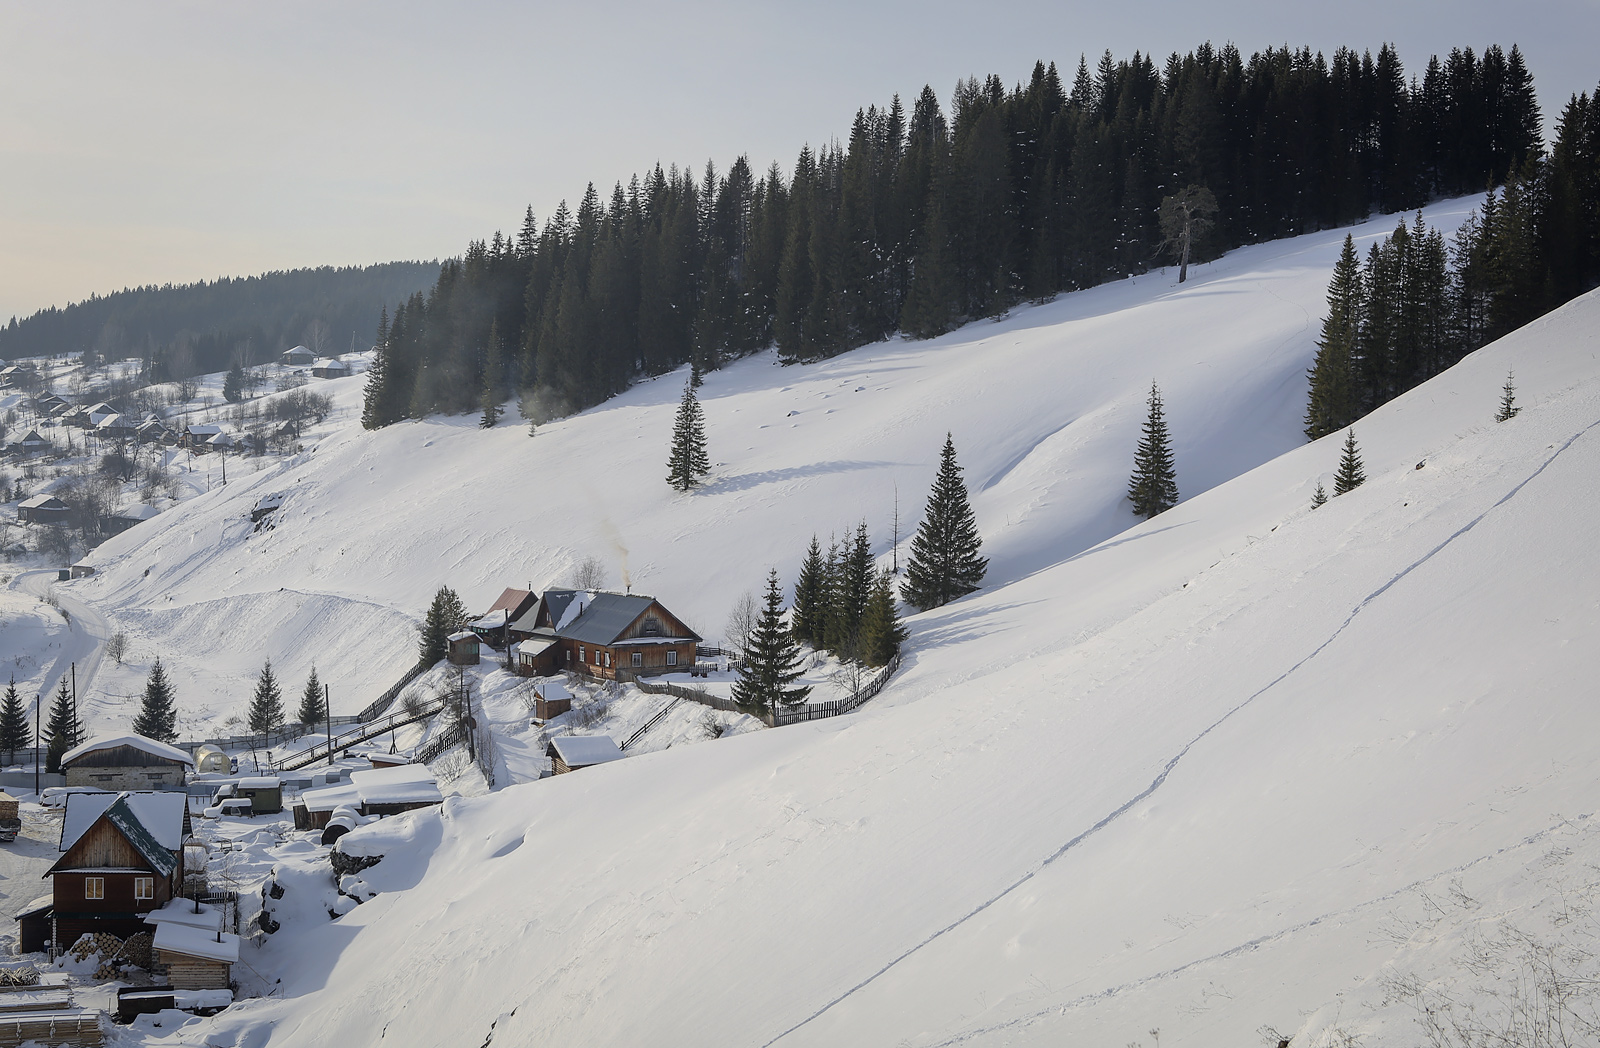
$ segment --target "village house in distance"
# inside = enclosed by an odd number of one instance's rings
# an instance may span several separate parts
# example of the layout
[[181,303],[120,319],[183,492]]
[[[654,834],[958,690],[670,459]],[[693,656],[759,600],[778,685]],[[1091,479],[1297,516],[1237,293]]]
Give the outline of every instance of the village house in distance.
[[184,750],[135,734],[96,737],[66,752],[60,761],[68,787],[93,787],[109,791],[128,790],[182,790],[186,784],[188,771],[194,767],[194,759]]
[[490,611],[469,627],[489,644],[511,644],[511,667],[521,676],[540,676],[570,670],[607,680],[690,670],[695,667],[696,647],[702,638],[652,596],[551,588],[541,598],[526,590],[507,589]]

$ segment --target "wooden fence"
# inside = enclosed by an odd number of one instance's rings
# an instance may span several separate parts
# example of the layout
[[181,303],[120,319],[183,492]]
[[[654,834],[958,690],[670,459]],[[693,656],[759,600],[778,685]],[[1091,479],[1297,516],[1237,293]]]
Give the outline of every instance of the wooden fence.
[[871,680],[847,698],[822,703],[808,704],[775,710],[770,716],[769,723],[775,727],[827,718],[853,712],[881,691],[900,664],[900,656],[898,652]]
[[430,667],[419,663],[408,670],[403,677],[358,714],[357,719],[364,721],[370,721],[387,711],[402,690]]

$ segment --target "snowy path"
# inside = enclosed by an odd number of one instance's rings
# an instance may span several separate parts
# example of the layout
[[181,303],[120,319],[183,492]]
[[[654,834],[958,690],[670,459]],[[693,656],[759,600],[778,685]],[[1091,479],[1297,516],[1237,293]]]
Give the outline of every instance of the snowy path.
[[[56,603],[67,615],[72,643],[64,645],[55,663],[47,672],[43,680],[49,685],[40,689],[46,699],[53,693],[61,679],[70,675],[73,664],[77,664],[77,688],[80,699],[88,695],[100,665],[106,643],[111,635],[109,625],[103,614],[85,602],[60,592],[55,592]],[[52,568],[19,573],[11,582],[11,586],[43,599],[49,598],[58,573]]]

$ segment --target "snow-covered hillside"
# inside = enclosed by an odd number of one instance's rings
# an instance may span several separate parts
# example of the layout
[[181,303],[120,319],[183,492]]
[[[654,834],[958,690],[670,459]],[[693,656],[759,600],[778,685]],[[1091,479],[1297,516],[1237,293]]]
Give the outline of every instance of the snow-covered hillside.
[[[691,495],[677,495],[664,483],[667,441],[684,374],[649,381],[598,408],[529,433],[513,420],[482,432],[475,417],[437,418],[367,433],[357,425],[361,378],[319,383],[341,406],[336,427],[305,454],[206,494],[101,546],[90,558],[102,575],[70,585],[109,614],[134,653],[124,668],[103,667],[97,687],[121,697],[136,693],[151,657],[161,654],[176,685],[187,731],[201,732],[246,707],[255,673],[269,656],[282,680],[301,681],[313,663],[332,688],[336,713],[357,710],[394,681],[415,657],[415,626],[440,583],[456,587],[471,609],[484,609],[505,586],[561,584],[586,556],[603,560],[612,586],[654,594],[709,638],[721,636],[733,600],[759,587],[770,565],[791,581],[811,534],[845,534],[864,518],[887,565],[897,496],[902,543],[916,526],[946,431],[953,433],[990,559],[990,587],[1016,582],[1118,534],[1135,521],[1123,496],[1150,383],[1160,383],[1175,441],[1180,490],[1191,497],[1300,444],[1305,376],[1343,230],[1242,249],[1196,270],[1181,288],[1170,270],[1077,293],[927,342],[889,342],[810,366],[778,369],[771,354],[752,357],[707,377],[702,393],[715,469],[708,485]],[[271,531],[254,533],[247,516],[257,498],[277,490],[289,495]],[[1435,205],[1424,216],[1448,234],[1471,211],[1477,199]],[[959,634],[937,617],[920,626],[916,646],[942,646]],[[1380,219],[1355,230],[1362,247],[1391,231],[1394,220]],[[1092,611],[1100,621],[1116,621],[1122,604]],[[968,657],[981,664],[990,645],[975,645]],[[1127,579],[1135,604],[1148,591]]]
[[[1459,952],[1505,921],[1558,936],[1575,919],[1592,936],[1600,716],[1591,692],[1600,670],[1600,522],[1593,512],[1593,479],[1600,470],[1600,293],[1594,293],[1488,348],[1358,424],[1370,481],[1313,512],[1307,495],[1337,459],[1337,437],[1297,448],[1108,541],[916,618],[906,667],[881,697],[855,716],[655,753],[381,823],[350,838],[386,858],[361,876],[380,895],[334,923],[313,914],[293,934],[312,963],[284,980],[281,998],[251,1000],[174,1035],[183,1043],[311,1044],[1128,1044],[1159,1028],[1162,1044],[1224,1046],[1294,1035],[1296,1044],[1407,1043],[1420,1039],[1399,986],[1464,987]],[[1499,387],[1513,369],[1525,409],[1515,420],[1492,423]]]

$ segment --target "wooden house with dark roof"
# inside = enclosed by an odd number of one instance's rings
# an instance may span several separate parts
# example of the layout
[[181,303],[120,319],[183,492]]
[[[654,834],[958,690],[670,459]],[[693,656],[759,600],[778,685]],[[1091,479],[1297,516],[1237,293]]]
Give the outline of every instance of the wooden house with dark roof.
[[72,945],[83,933],[106,932],[123,938],[144,930],[144,915],[162,906],[180,892],[185,872],[183,843],[192,831],[185,792],[126,792],[117,794],[83,793],[69,794],[63,818],[59,860],[44,874],[52,879],[51,938],[57,949]]
[[702,638],[652,596],[550,589],[542,596],[534,622],[519,621],[511,626],[512,635],[521,634],[512,665],[520,675],[535,675],[567,669],[606,679],[617,679],[618,674],[641,676],[686,670],[694,665],[696,645]]
[[492,647],[503,648],[507,642],[510,625],[535,609],[539,601],[538,595],[530,590],[506,588],[487,612],[468,624],[468,628],[477,634]]

